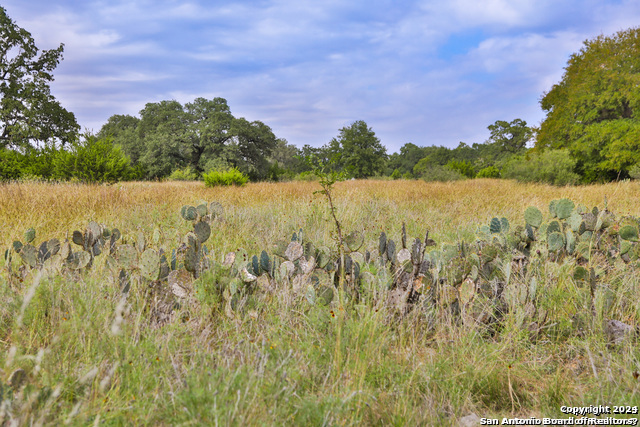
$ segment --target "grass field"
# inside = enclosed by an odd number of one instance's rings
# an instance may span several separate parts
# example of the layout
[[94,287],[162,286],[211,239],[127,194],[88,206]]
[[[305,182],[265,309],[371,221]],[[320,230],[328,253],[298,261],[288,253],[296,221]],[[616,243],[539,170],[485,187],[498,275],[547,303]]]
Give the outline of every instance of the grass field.
[[[104,255],[88,270],[43,275],[38,269],[10,270],[3,257],[0,261],[0,379],[1,383],[0,424],[71,425],[283,425],[455,425],[468,414],[489,418],[568,417],[560,412],[560,406],[640,405],[640,351],[634,338],[611,346],[602,325],[609,318],[635,326],[640,322],[640,283],[633,263],[602,271],[592,296],[572,278],[573,265],[567,260],[538,266],[538,302],[549,313],[535,338],[522,324],[523,309],[513,307],[490,332],[484,326],[458,322],[445,307],[427,315],[418,309],[402,314],[385,303],[385,290],[357,299],[340,294],[328,305],[312,304],[285,282],[256,293],[253,309],[229,314],[221,298],[205,296],[183,298],[166,325],[149,322],[149,284],[131,272],[131,291],[123,298],[118,279],[105,264]],[[139,231],[166,251],[177,248],[192,225],[180,217],[181,206],[216,201],[224,206],[224,215],[212,222],[211,237],[206,241],[211,262],[221,264],[226,254],[243,247],[249,255],[272,250],[273,243],[303,229],[306,240],[335,249],[334,229],[327,203],[315,182],[249,184],[240,188],[205,188],[202,183],[138,183],[103,186],[27,183],[0,184],[0,249],[10,248],[30,226],[36,230],[36,243],[53,238],[63,240],[93,221],[121,230],[124,241],[134,241]],[[547,216],[550,201],[566,197],[589,208],[606,206],[619,217],[640,214],[640,183],[628,182],[582,187],[554,187],[481,179],[449,183],[427,183],[420,181],[348,181],[337,184],[334,193],[338,217],[345,230],[364,233],[366,249],[375,250],[381,231],[399,243],[403,221],[409,237],[423,237],[426,230],[438,244],[476,241],[477,230],[495,217],[505,217],[513,225],[524,224],[523,213],[528,206],[536,206]]]

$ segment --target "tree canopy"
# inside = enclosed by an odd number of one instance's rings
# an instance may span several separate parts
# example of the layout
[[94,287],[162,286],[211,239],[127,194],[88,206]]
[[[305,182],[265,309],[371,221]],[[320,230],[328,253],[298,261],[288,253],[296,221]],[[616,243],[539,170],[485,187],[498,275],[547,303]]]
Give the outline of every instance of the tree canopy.
[[488,142],[495,144],[500,148],[503,153],[516,154],[521,152],[526,148],[526,144],[532,139],[533,133],[532,129],[528,127],[526,121],[520,119],[516,119],[510,122],[498,120],[494,124],[487,126],[491,133]]
[[333,138],[328,147],[330,152],[334,157],[340,166],[349,170],[350,174],[357,178],[365,178],[384,173],[387,158],[386,149],[381,143],[371,128],[364,121],[359,120],[346,127],[341,128],[337,138]]
[[630,167],[640,162],[640,90],[640,28],[633,28],[608,36],[601,35],[585,42],[581,50],[570,57],[562,80],[541,98],[541,107],[548,114],[540,127],[536,143],[536,149],[552,148],[556,149],[567,148],[577,161],[576,169],[586,182],[615,179],[621,175],[625,176]]
[[0,6],[0,147],[25,148],[36,146],[40,143],[60,142],[64,144],[75,139],[79,130],[74,114],[64,109],[51,94],[49,84],[53,79],[53,71],[62,59],[64,44],[55,49],[39,51],[30,33],[16,25],[8,16],[5,9]]
[[234,118],[225,98],[210,99],[198,98],[184,105],[174,100],[149,103],[141,110],[139,119],[131,116],[113,115],[98,133],[103,137],[111,136],[114,140],[134,162],[139,162],[143,167],[148,178],[165,177],[178,168],[190,167],[199,173],[206,172],[213,169],[225,169],[233,166],[254,179],[263,179],[267,176],[269,169],[268,159],[272,151],[277,145],[275,136],[270,128],[260,121],[250,122],[243,118]]

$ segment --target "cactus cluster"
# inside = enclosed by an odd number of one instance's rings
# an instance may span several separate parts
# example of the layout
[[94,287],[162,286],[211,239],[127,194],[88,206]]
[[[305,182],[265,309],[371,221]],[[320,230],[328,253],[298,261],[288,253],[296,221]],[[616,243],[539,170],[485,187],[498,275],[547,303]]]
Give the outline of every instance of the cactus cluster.
[[5,251],[5,258],[8,266],[11,266],[11,261],[12,253],[18,254],[24,264],[31,268],[42,268],[45,262],[60,251],[61,247],[60,243],[58,239],[50,239],[52,240],[42,242],[38,247],[32,244],[35,241],[36,235],[35,229],[31,228],[24,232],[25,244],[19,241],[14,241],[11,248]]
[[[12,253],[19,255],[25,267],[40,270],[44,268],[52,271],[71,270],[80,270],[86,268],[90,268],[95,257],[101,254],[105,248],[111,253],[115,247],[115,243],[120,237],[120,233],[116,228],[112,231],[91,220],[85,232],[73,231],[71,243],[67,238],[61,243],[58,239],[54,238],[43,242],[37,247],[31,243],[35,242],[36,234],[35,230],[31,228],[24,233],[25,241],[24,245],[21,241],[14,241],[12,247],[5,252],[5,258],[7,265],[11,270]],[[70,243],[80,246],[80,250],[74,251]]]
[[173,271],[179,268],[184,268],[196,278],[201,274],[203,268],[207,268],[203,264],[207,250],[204,244],[209,238],[211,234],[211,222],[218,216],[222,215],[223,211],[222,205],[216,201],[209,204],[203,203],[195,207],[186,205],[181,208],[180,214],[183,219],[192,223],[194,229],[187,234],[178,250],[172,253],[171,266]]
[[[490,324],[496,322],[517,305],[525,307],[525,321],[535,331],[545,323],[547,314],[536,302],[538,278],[531,267],[542,262],[554,262],[570,266],[576,284],[591,289],[592,297],[599,282],[601,273],[617,262],[637,263],[640,258],[640,221],[633,217],[618,218],[606,208],[602,210],[575,205],[570,199],[560,199],[550,203],[547,215],[535,206],[525,209],[522,225],[513,226],[507,218],[492,218],[478,229],[476,241],[437,245],[427,231],[422,238],[409,239],[403,223],[398,244],[382,232],[373,246],[367,247],[362,232],[354,231],[344,238],[344,251],[316,245],[300,230],[253,255],[239,248],[217,261],[204,244],[210,237],[215,219],[223,214],[222,206],[216,202],[182,207],[179,215],[193,226],[176,248],[168,252],[160,246],[160,231],[156,228],[149,242],[141,231],[124,239],[118,229],[111,230],[93,221],[82,231],[73,231],[71,241],[52,239],[35,246],[36,232],[31,228],[24,233],[24,243],[17,241],[5,252],[6,265],[10,270],[22,261],[22,271],[30,269],[49,269],[79,273],[94,266],[96,257],[104,253],[104,264],[126,295],[135,283],[145,284],[153,303],[152,316],[165,319],[177,302],[203,292],[216,294],[230,316],[247,305],[256,292],[275,292],[284,285],[311,304],[331,304],[341,284],[348,299],[357,300],[374,296],[406,314],[417,306],[429,310],[442,308],[463,322]],[[71,243],[79,247],[74,252]]]

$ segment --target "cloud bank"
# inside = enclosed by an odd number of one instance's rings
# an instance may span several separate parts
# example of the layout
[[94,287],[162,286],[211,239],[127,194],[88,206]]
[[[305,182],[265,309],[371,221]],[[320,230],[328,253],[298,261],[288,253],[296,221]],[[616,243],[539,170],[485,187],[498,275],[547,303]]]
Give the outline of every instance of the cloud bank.
[[17,24],[31,32],[41,50],[65,43],[65,58],[56,71],[52,92],[66,108],[75,113],[81,126],[97,131],[113,113],[137,115],[147,102],[175,99],[184,103],[199,97],[225,97],[234,115],[267,123],[277,135],[297,145],[321,146],[337,135],[339,128],[364,119],[392,153],[404,144],[456,146],[460,142],[483,142],[488,136],[487,126],[498,120],[521,118],[535,126],[544,117],[537,100],[560,79],[569,54],[579,50],[584,40],[628,28],[640,21],[640,4],[630,1],[466,0],[392,2],[387,0],[314,2],[282,0],[226,1],[96,1],[62,0],[57,2],[8,0],[2,5]]

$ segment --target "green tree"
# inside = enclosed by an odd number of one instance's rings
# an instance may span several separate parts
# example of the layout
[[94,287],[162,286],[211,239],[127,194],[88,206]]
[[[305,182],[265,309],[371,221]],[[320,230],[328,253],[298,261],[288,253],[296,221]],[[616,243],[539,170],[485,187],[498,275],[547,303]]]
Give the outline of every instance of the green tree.
[[140,158],[144,153],[144,145],[142,144],[138,134],[138,126],[140,119],[130,115],[112,115],[102,127],[96,136],[101,139],[112,138],[122,149],[131,160],[132,163],[138,163]]
[[230,156],[229,150],[225,148],[232,140],[235,135],[231,130],[235,120],[225,99],[219,97],[209,100],[200,97],[195,99],[192,103],[187,103],[184,108],[185,120],[188,125],[188,135],[185,141],[185,151],[188,155],[188,161],[197,171],[202,172],[206,170],[206,164],[213,159],[222,159],[226,162]]
[[287,140],[283,138],[278,138],[274,147],[271,153],[270,159],[272,163],[276,163],[281,167],[296,173],[303,171],[302,164],[304,163],[302,160],[302,151],[293,144],[289,144]]
[[8,17],[5,9],[0,6],[0,147],[26,148],[36,146],[40,143],[52,143],[58,141],[64,144],[75,139],[79,129],[74,114],[65,110],[51,94],[49,84],[53,79],[52,72],[62,59],[63,43],[55,49],[39,51],[30,33],[19,27]]
[[542,108],[547,114],[539,129],[536,142],[536,150],[549,148],[556,149],[566,148],[577,161],[576,168],[586,182],[614,179],[619,176],[626,176],[630,167],[640,161],[640,90],[640,28],[633,28],[608,36],[602,35],[584,42],[582,49],[570,57],[562,80],[540,99]]
[[426,156],[425,151],[425,147],[419,147],[412,143],[405,143],[400,149],[399,153],[394,153],[389,157],[388,166],[388,171],[393,171],[398,170],[401,175],[408,172],[411,173],[416,164],[423,158]]
[[526,148],[526,144],[533,138],[533,132],[531,128],[527,126],[526,120],[516,119],[510,122],[498,120],[494,124],[487,126],[491,133],[488,142],[490,144],[495,144],[503,153],[514,154],[522,153]]
[[251,178],[255,180],[266,178],[269,168],[268,157],[276,145],[276,138],[270,127],[259,121],[250,122],[243,118],[238,118],[233,121],[232,131],[237,149],[238,156],[240,161],[236,163],[237,167]]
[[329,143],[329,151],[335,156],[338,163],[341,167],[348,169],[353,176],[357,178],[365,178],[384,173],[387,159],[386,149],[365,122],[360,120],[353,123],[349,126],[340,129],[340,134]]
[[232,114],[226,100],[222,98],[207,99],[198,97],[193,102],[182,105],[175,100],[156,103],[148,103],[140,113],[140,120],[130,116],[112,116],[99,132],[100,137],[113,136],[115,141],[134,162],[138,162],[145,168],[147,178],[165,177],[175,170],[190,167],[198,174],[214,169],[226,169],[230,167],[236,167],[254,179],[265,179],[269,169],[268,157],[276,146],[276,138],[270,128],[260,121],[250,122],[243,118],[235,118]]

